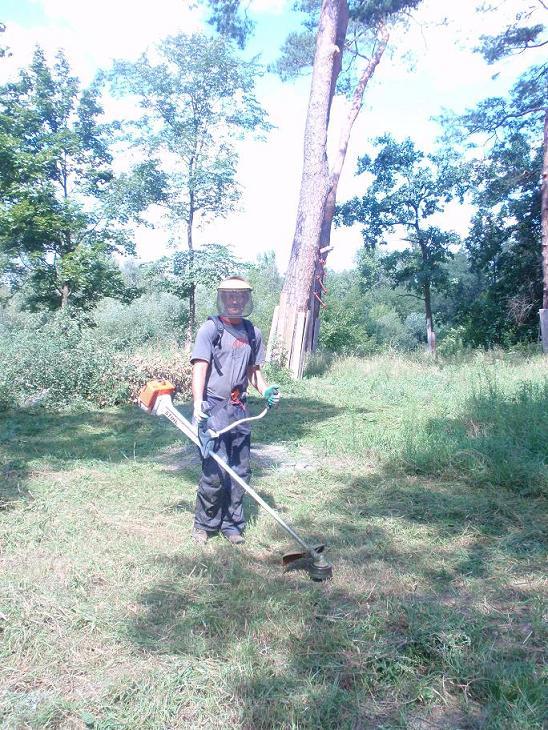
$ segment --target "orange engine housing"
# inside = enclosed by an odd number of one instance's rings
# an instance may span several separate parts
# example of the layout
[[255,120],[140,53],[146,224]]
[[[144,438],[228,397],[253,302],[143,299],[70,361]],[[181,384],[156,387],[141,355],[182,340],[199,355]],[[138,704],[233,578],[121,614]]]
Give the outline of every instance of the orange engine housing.
[[139,402],[148,410],[153,410],[158,395],[173,395],[176,389],[172,383],[166,380],[152,380],[154,381],[149,381],[139,394]]

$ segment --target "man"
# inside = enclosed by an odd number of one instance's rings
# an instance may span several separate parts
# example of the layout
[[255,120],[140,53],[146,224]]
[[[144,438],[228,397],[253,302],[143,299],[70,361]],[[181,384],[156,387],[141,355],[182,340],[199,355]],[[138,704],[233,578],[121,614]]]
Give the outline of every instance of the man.
[[[252,312],[252,287],[245,279],[235,276],[222,281],[217,290],[218,317],[210,317],[198,330],[191,356],[192,369],[193,421],[198,425],[207,420],[210,427],[217,431],[248,415],[246,403],[248,383],[252,384],[271,406],[279,402],[278,386],[267,386],[260,369],[264,361],[264,346],[261,331],[245,318]],[[212,458],[202,459],[202,474],[198,488],[192,536],[196,542],[205,544],[209,537],[219,532],[234,545],[244,543],[245,521],[243,507],[243,489],[226,475]],[[215,452],[235,470],[247,483],[250,477],[250,429],[246,423],[217,438]]]

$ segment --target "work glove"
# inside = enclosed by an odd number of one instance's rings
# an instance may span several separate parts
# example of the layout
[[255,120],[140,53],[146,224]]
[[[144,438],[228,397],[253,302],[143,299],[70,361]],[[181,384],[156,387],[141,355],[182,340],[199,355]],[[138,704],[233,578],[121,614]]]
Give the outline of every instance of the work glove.
[[273,384],[265,389],[263,396],[267,403],[269,408],[275,405],[278,405],[280,400],[279,387],[277,384]]
[[204,425],[207,421],[209,417],[209,404],[206,402],[194,403],[193,418],[193,423],[199,427]]

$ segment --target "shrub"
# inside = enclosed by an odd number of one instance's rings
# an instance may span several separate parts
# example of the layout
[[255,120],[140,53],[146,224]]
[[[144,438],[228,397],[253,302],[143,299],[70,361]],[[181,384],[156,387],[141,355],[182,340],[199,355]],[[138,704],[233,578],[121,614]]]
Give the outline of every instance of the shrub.
[[175,343],[183,339],[186,319],[184,302],[174,295],[164,292],[144,295],[128,304],[108,298],[102,300],[93,313],[94,329],[90,334],[100,346],[110,347],[116,350],[135,349],[153,341]]
[[187,357],[174,350],[161,355],[152,351],[139,355],[117,352],[111,344],[98,345],[96,332],[85,327],[68,312],[58,312],[40,326],[34,319],[29,320],[30,328],[16,331],[4,326],[0,333],[0,409],[6,409],[12,406],[22,406],[40,403],[51,406],[65,406],[81,400],[104,406],[135,400],[141,387],[150,379],[166,378],[172,381],[185,396],[190,393],[190,365]]
[[[372,307],[369,312],[370,325],[375,335],[376,340],[381,347],[394,348],[400,350],[411,350],[417,347],[418,341],[411,327],[402,321],[398,312],[388,305],[381,303]],[[416,325],[413,318],[410,321],[412,327]]]
[[333,354],[325,350],[318,350],[320,351],[313,352],[309,354],[307,359],[304,373],[305,377],[321,377],[328,371],[333,361]]
[[445,357],[454,356],[465,351],[467,349],[464,343],[465,329],[463,326],[459,325],[460,326],[451,327],[444,329],[441,327],[437,344],[437,350],[438,354]]
[[129,398],[132,402],[136,402],[140,391],[149,380],[167,379],[176,387],[177,393],[185,398],[191,398],[191,367],[187,353],[176,352],[166,353],[144,352],[121,358],[120,366],[124,373],[124,380],[127,385]]

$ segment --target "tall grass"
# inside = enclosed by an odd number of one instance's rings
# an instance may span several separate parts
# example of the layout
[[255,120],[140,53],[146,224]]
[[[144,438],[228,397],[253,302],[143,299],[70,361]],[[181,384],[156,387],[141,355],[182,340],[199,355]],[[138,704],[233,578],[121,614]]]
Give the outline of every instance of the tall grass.
[[477,353],[466,361],[434,363],[419,355],[412,359],[396,355],[359,360],[346,359],[336,362],[326,376],[309,379],[306,393],[318,392],[321,398],[338,408],[339,414],[320,425],[311,436],[325,456],[334,451],[367,457],[372,455],[389,469],[397,467],[408,473],[434,475],[463,480],[478,486],[507,487],[525,494],[537,494],[547,486],[546,462],[548,454],[548,374],[545,359],[541,356],[519,357]]

